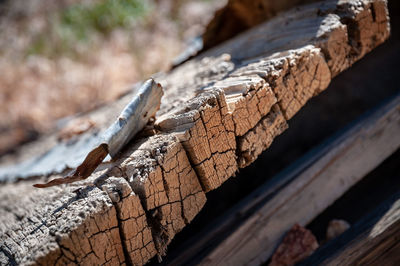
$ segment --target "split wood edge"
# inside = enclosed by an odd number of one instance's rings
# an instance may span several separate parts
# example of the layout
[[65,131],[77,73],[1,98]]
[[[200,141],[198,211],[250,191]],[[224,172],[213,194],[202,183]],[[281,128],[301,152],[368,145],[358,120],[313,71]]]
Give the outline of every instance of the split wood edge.
[[62,178],[54,179],[45,184],[34,184],[33,186],[37,188],[44,188],[63,184],[67,184],[85,179],[90,176],[103,161],[109,153],[113,159],[117,156],[123,147],[127,145],[138,132],[141,131],[148,122],[150,118],[154,117],[160,106],[163,93],[161,85],[156,83],[153,79],[149,79],[141,86],[131,101],[123,110],[114,123],[105,131],[100,144],[97,144],[96,147],[89,152],[82,163],[77,167],[73,173]]
[[[205,192],[217,188],[239,169],[253,162],[264,149],[268,148],[274,138],[287,128],[287,122],[309,99],[325,89],[331,78],[345,69],[387,38],[389,33],[386,1],[360,1],[361,8],[353,8],[352,3],[344,2],[333,9],[341,14],[330,15],[328,7],[326,19],[327,27],[317,38],[307,41],[308,45],[286,51],[267,57],[247,55],[242,51],[231,48],[232,58],[224,56],[215,58],[229,65],[231,59],[242,62],[232,72],[214,80],[214,85],[158,120],[155,125],[161,133],[126,148],[125,153],[112,169],[94,181],[96,186],[92,188],[102,196],[80,195],[84,199],[90,196],[106,205],[102,210],[89,210],[86,218],[64,230],[60,236],[55,238],[51,235],[58,234],[59,229],[50,226],[41,238],[53,244],[53,249],[47,250],[51,245],[44,247],[45,251],[38,250],[37,244],[24,240],[27,233],[21,222],[19,231],[13,227],[7,231],[12,237],[2,237],[6,244],[0,248],[0,261],[24,263],[35,261],[82,263],[86,260],[92,263],[109,263],[113,260],[123,263],[143,264],[156,254],[163,255],[174,235],[190,222],[201,209],[206,201]],[[92,234],[78,234],[77,240],[85,242],[93,236],[103,236],[113,247],[109,256],[93,242],[81,251],[74,247],[74,236],[79,230],[92,231],[92,219],[105,222],[104,229]],[[239,44],[248,38],[246,33],[231,41]],[[50,196],[68,188],[53,188],[47,192]],[[50,220],[46,224],[57,223],[51,215],[42,214]],[[209,56],[220,54],[218,48],[209,51]],[[185,71],[185,64],[173,71]],[[115,232],[119,233],[110,237],[105,232]],[[105,213],[109,213],[113,217],[106,218]],[[108,198],[104,198],[102,191],[106,192]],[[319,9],[312,7],[313,14]],[[32,251],[27,257],[26,249]],[[268,23],[257,28],[268,27]],[[306,8],[302,12],[310,13]],[[113,224],[106,223],[114,220]]]
[[314,218],[330,205],[351,187],[359,181],[400,147],[400,95],[398,95],[387,104],[355,125],[343,135],[336,139],[330,150],[309,167],[303,171],[293,180],[250,216],[238,229],[233,232],[203,260],[201,264],[214,265],[258,265],[264,263],[273,252],[283,235],[296,223],[305,226]]

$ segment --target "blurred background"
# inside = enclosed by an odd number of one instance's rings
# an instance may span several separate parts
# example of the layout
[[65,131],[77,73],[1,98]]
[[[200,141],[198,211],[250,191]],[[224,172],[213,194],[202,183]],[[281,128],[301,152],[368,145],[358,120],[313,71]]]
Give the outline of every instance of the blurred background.
[[216,10],[226,4],[225,0],[31,0],[0,0],[0,156],[17,148],[19,144],[35,139],[39,135],[51,130],[59,119],[79,112],[83,112],[110,101],[127,91],[129,85],[143,79],[156,72],[167,70],[174,57],[183,51],[187,42],[200,35]]

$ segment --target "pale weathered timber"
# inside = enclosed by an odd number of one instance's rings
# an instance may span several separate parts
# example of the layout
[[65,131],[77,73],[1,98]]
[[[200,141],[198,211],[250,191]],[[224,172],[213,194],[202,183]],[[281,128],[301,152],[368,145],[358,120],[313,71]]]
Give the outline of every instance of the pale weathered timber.
[[139,197],[134,193],[126,180],[122,178],[109,177],[111,178],[101,178],[97,180],[96,185],[106,192],[109,197],[114,204],[117,215],[119,230],[124,253],[127,264],[140,265],[144,264],[157,254],[157,252],[150,227],[147,221],[146,213],[142,207]]
[[144,207],[147,212],[158,254],[164,255],[167,246],[177,233],[183,229],[186,225],[192,221],[195,216],[202,208],[206,200],[205,194],[180,142],[175,137],[168,135],[158,135],[142,141],[135,146],[124,153],[116,166],[111,169],[108,175],[112,176],[125,178],[129,183],[133,191],[138,194]]
[[286,119],[292,118],[310,98],[318,94],[325,89],[329,85],[331,78],[331,74],[322,54],[319,49],[312,46],[306,46],[299,49],[287,51],[287,54],[283,57],[278,54],[276,58],[270,58],[258,60],[254,63],[250,63],[243,67],[239,67],[232,75],[238,77],[246,75],[250,75],[256,73],[268,81],[271,85],[284,115]]
[[332,149],[301,173],[292,181],[278,192],[274,197],[265,203],[255,212],[234,232],[229,236],[203,260],[203,264],[212,265],[259,265],[268,259],[276,247],[284,233],[296,223],[304,226],[331,204],[353,185],[355,184],[384,160],[400,147],[400,95],[397,95],[393,100],[355,125],[336,140]]
[[272,106],[278,101],[268,83],[262,78],[257,75],[236,75],[222,80],[215,83],[212,87],[223,89],[225,96],[228,109],[232,115],[235,136],[242,136],[257,125],[263,117],[270,113]]
[[[286,120],[293,116],[309,98],[324,90],[332,77],[344,70],[371,49],[385,40],[389,35],[388,16],[385,1],[377,0],[357,1],[328,1],[290,11],[227,42],[178,67],[171,72],[158,75],[155,80],[163,85],[165,92],[155,125],[158,131],[155,136],[136,140],[125,147],[124,154],[111,164],[101,164],[100,168],[107,170],[104,176],[99,178],[95,175],[70,187],[53,189],[48,191],[67,190],[81,186],[83,190],[92,187],[100,193],[100,188],[107,192],[102,199],[90,195],[94,200],[107,202],[107,210],[113,213],[113,223],[117,222],[118,236],[123,258],[119,260],[142,264],[156,254],[162,255],[175,234],[188,224],[201,209],[206,199],[204,192],[217,188],[238,170],[254,161],[261,151],[269,146],[272,138],[281,133],[287,126]],[[26,256],[28,249],[20,249],[14,245],[9,248],[1,246],[1,255],[5,262],[23,263],[26,257],[32,263],[39,259],[51,259],[53,253],[39,251],[31,247],[37,244],[44,250],[54,250],[61,253],[62,248],[48,231],[37,231],[32,236],[24,233],[19,242],[23,247],[29,246],[30,255]],[[28,221],[39,215],[55,221],[66,221],[65,235],[74,234],[79,226],[86,227],[86,222],[81,220],[75,225],[69,222],[69,214],[63,211],[58,218],[51,213],[46,216],[47,206],[60,205],[45,192],[36,196],[42,201],[33,212],[28,203],[19,215]],[[145,232],[144,220],[140,210],[131,217],[144,228],[125,229],[123,204],[111,191],[120,191],[121,195],[129,194],[131,205],[140,203],[146,215],[146,221],[152,236],[151,241],[148,233],[142,233],[143,242],[137,241],[140,237],[131,232]],[[3,201],[2,217],[16,217],[8,206],[20,201],[17,195],[28,200],[32,193],[40,193],[31,188],[27,189],[26,193],[14,194],[10,191],[13,186],[30,186],[32,181],[26,180],[20,183],[4,185],[4,195],[15,195]],[[85,148],[92,133],[104,128],[94,127],[91,131],[78,136],[68,143],[59,143],[63,147],[80,144]],[[75,154],[65,154],[66,158],[53,173],[63,172],[68,166],[69,156],[75,158]],[[32,173],[24,176],[47,181],[44,175],[52,173],[36,171],[37,178]],[[87,263],[103,263],[102,256],[93,257]],[[100,253],[109,249],[106,245],[92,247]],[[117,186],[124,184],[122,188],[108,189],[107,180]],[[73,214],[85,204],[81,201],[76,207],[69,209]],[[13,231],[9,224],[5,224],[3,232]],[[25,225],[17,218],[12,218],[18,226]],[[132,192],[127,189],[121,177],[125,179],[131,188]],[[11,236],[3,234],[5,241],[13,241]],[[32,163],[25,167],[29,170],[36,168]],[[97,111],[97,118],[102,122],[101,111]],[[83,255],[75,263],[88,258]],[[39,244],[33,238],[43,239]],[[95,211],[91,217],[96,217],[99,212]],[[94,181],[95,187],[89,183]],[[35,234],[43,233],[43,237]]]
[[272,144],[273,139],[289,127],[278,105],[273,105],[270,113],[260,121],[254,128],[249,131],[242,137],[238,139],[238,151],[240,152],[238,164],[239,164],[239,167],[243,168],[247,166],[251,163],[266,149]]
[[39,190],[32,187],[32,182],[28,181],[20,183],[3,185],[1,189],[1,233],[0,264],[5,265],[28,265],[37,264],[50,265],[73,264],[124,264],[125,260],[115,208],[105,192],[92,185],[84,188],[78,192],[73,192],[78,188],[73,186],[67,187],[56,187],[44,190]]
[[400,264],[400,245],[399,241],[400,233],[400,196],[397,192],[384,202],[376,209],[364,217],[349,229],[342,235],[333,241],[329,242],[308,259],[300,265],[395,265]]
[[[8,184],[1,187],[4,193],[0,211],[2,215],[1,227],[4,244],[0,250],[1,259],[5,263],[30,263],[46,261],[50,264],[62,259],[59,263],[86,264],[120,264],[126,262],[141,266],[157,254],[164,255],[167,245],[180,230],[193,219],[203,206],[206,200],[198,179],[179,141],[172,136],[160,135],[141,141],[123,155],[117,165],[107,170],[103,170],[81,183],[74,184],[69,187],[48,188],[42,193],[31,186],[32,182],[22,182],[17,185]],[[112,230],[113,235],[107,237],[113,244],[107,244],[103,238],[92,238],[90,234],[101,235],[95,228],[89,228],[85,219],[88,215],[103,222],[113,223],[111,227],[101,231]],[[118,248],[119,256],[117,261],[110,261],[111,257],[98,256],[97,252],[106,252],[111,247]],[[67,241],[90,242],[93,255],[84,253],[92,251],[75,245],[78,250],[70,250],[74,244]],[[39,230],[43,227],[55,224],[50,230]],[[5,193],[11,186],[17,188],[11,193]],[[102,200],[108,204],[100,208]],[[83,234],[80,230],[88,230],[90,233]],[[17,241],[21,247],[10,244]],[[9,207],[10,202],[14,202],[13,209]],[[88,193],[93,190],[101,195]],[[66,240],[58,241],[57,235]],[[106,227],[94,221],[94,225]],[[74,240],[75,234],[79,234],[78,240]],[[23,223],[17,221],[22,219],[28,220]],[[17,237],[14,232],[22,231]],[[23,254],[29,251],[29,257]],[[65,252],[69,257],[62,257]]]
[[[371,49],[385,40],[389,34],[388,14],[385,1],[376,0],[372,1],[365,1],[326,1],[294,9],[247,31],[221,45],[217,46],[176,68],[172,72],[155,78],[165,87],[165,97],[160,110],[161,118],[156,121],[156,125],[162,131],[170,132],[179,131],[181,135],[187,136],[184,140],[184,145],[206,191],[216,188],[241,166],[247,165],[256,159],[261,152],[257,145],[267,148],[270,144],[269,133],[259,137],[257,142],[247,144],[244,151],[236,144],[245,142],[241,138],[265,116],[264,112],[276,101],[286,120],[292,118],[308,100],[328,87],[331,78],[347,68]],[[234,131],[237,141],[233,143],[230,134],[216,134],[203,125],[199,135],[191,134],[191,127],[199,127],[196,123],[187,123],[196,121],[192,104],[202,92],[209,91],[213,94],[222,89],[226,97],[219,97],[223,117],[230,121],[232,115]],[[226,146],[221,157],[221,151],[212,152],[203,136],[218,137]],[[202,105],[197,106],[201,106],[198,117],[202,117],[209,107]],[[227,152],[229,146],[237,150],[236,154]],[[212,168],[225,169],[216,174]],[[246,119],[242,119],[249,111],[253,113]],[[254,112],[255,106],[263,108]],[[276,137],[281,130],[274,130]],[[228,107],[225,115],[224,106]],[[245,156],[237,158],[237,154]],[[235,158],[237,163],[231,163]],[[253,94],[266,96],[252,96]],[[215,156],[216,160],[209,159]],[[259,80],[264,79],[264,83]]]
[[186,150],[193,166],[199,176],[201,182],[205,191],[209,191],[218,187],[237,171],[235,151],[236,147],[233,120],[228,111],[224,94],[222,90],[216,90],[214,91],[204,92],[177,110],[176,113],[160,118],[157,126],[160,130],[174,133],[178,136]]

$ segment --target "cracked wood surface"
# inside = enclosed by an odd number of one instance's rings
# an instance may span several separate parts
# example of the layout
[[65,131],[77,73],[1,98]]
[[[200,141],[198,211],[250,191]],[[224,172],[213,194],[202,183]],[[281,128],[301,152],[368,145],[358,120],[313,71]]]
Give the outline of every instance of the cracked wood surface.
[[157,253],[149,225],[147,222],[146,214],[140,202],[139,197],[135,195],[128,183],[124,179],[120,178],[111,177],[104,180],[100,179],[97,182],[104,192],[105,191],[113,203],[116,210],[120,235],[124,253],[127,264],[140,265],[145,264],[150,259],[157,254]]
[[[277,191],[275,195],[263,203],[233,232],[225,239],[201,261],[200,265],[260,265],[266,262],[273,252],[283,235],[296,223],[305,226],[349,189],[392,154],[400,147],[400,97],[398,93],[393,99],[356,123],[345,132],[330,143],[329,147],[322,156],[302,171],[284,187]],[[341,261],[332,265],[347,265],[352,264]],[[317,263],[312,263],[308,265],[320,265]]]
[[[72,191],[78,187],[71,186],[62,188],[58,187],[42,191],[31,189],[31,184],[19,183],[15,184],[9,184],[1,187],[1,210],[2,225],[0,260],[1,265],[17,265],[42,264],[46,265],[75,264],[123,264],[125,260],[120,237],[116,211],[107,195],[95,186],[87,186],[78,193]],[[10,200],[15,202],[10,206]]]
[[[245,32],[223,44],[209,50],[157,79],[165,87],[165,96],[159,113],[163,116],[156,120],[156,125],[161,131],[178,133],[191,160],[206,191],[217,188],[241,166],[245,166],[256,159],[260,152],[255,150],[260,141],[264,147],[268,147],[268,134],[259,135],[257,142],[248,143],[245,152],[237,144],[245,142],[242,138],[248,131],[253,130],[254,126],[267,116],[272,104],[276,102],[285,119],[292,118],[310,98],[325,90],[333,77],[350,66],[374,47],[383,42],[389,35],[388,15],[385,1],[326,1],[294,9]],[[216,113],[214,120],[225,119],[216,127],[211,126],[204,119],[208,113]],[[214,147],[214,152],[208,141],[221,140],[225,143]],[[212,101],[213,97],[217,99],[220,111],[219,116]],[[231,136],[230,120],[233,120],[234,136]],[[274,137],[283,130],[273,128]],[[219,128],[225,128],[225,132],[221,134]],[[235,153],[229,151],[231,147],[235,149]]]
[[[41,264],[45,262],[52,264],[144,264],[153,256],[165,254],[167,246],[178,232],[190,223],[205,203],[207,191],[217,188],[240,168],[248,165],[272,143],[273,139],[288,127],[287,121],[312,97],[325,90],[331,79],[386,39],[389,34],[388,15],[385,0],[334,1],[330,0],[292,10],[260,25],[206,52],[169,72],[158,75],[155,79],[163,85],[165,94],[155,124],[156,132],[154,136],[137,139],[126,147],[118,159],[110,163],[103,163],[89,179],[72,185],[38,191],[31,187],[33,180],[27,179],[20,182],[1,185],[1,233],[0,260],[2,264]],[[92,116],[102,122],[101,113],[111,114],[113,110],[123,108],[123,100],[96,112]],[[65,169],[65,163],[50,176],[40,175],[31,179],[46,181],[55,177]],[[76,139],[84,140],[84,134]]]
[[122,156],[121,161],[117,162],[116,166],[109,171],[108,175],[121,178],[125,178],[132,188],[133,191],[138,194],[143,205],[147,212],[158,254],[164,255],[167,246],[177,233],[190,223],[203,206],[206,200],[205,194],[181,144],[176,138],[170,135],[158,135],[145,140],[128,149]]

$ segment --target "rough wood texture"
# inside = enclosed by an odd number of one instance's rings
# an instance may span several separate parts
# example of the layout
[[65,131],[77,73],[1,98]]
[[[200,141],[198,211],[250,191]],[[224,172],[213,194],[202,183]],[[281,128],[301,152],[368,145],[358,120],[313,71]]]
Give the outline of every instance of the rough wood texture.
[[72,186],[64,188],[58,187],[42,191],[32,188],[32,182],[20,183],[1,186],[1,219],[2,229],[0,256],[0,264],[5,265],[9,264],[14,265],[23,264],[27,265],[37,263],[46,265],[75,264],[121,264],[125,262],[125,258],[122,247],[116,211],[108,196],[95,186],[87,186],[78,193],[72,191],[77,188]]
[[234,174],[237,169],[236,156],[235,152],[236,146],[233,120],[228,112],[225,98],[222,90],[213,90],[201,94],[189,102],[181,108],[177,110],[176,114],[168,114],[167,118],[161,118],[157,123],[158,128],[163,131],[172,132],[178,136],[186,150],[205,190],[208,191],[217,188],[225,181]]
[[[155,79],[163,85],[165,92],[155,125],[157,131],[155,136],[138,139],[127,146],[117,161],[100,165],[100,169],[87,180],[67,187],[38,191],[31,187],[31,181],[27,179],[20,182],[1,185],[2,241],[0,248],[1,263],[30,263],[45,261],[65,260],[75,264],[86,263],[124,263],[143,264],[156,254],[163,255],[172,238],[195,217],[206,201],[205,192],[217,188],[239,169],[251,163],[287,126],[286,120],[292,117],[309,99],[325,89],[333,76],[342,71],[388,37],[389,31],[386,2],[382,0],[335,1],[331,0],[290,11],[254,28],[178,67],[171,72],[158,75]],[[90,131],[78,136],[70,143],[58,143],[53,136],[51,144],[62,147],[56,151],[57,159],[51,171],[32,171],[32,161],[24,166],[31,173],[24,176],[45,181],[56,176],[45,176],[62,172],[69,167],[67,161],[74,161],[76,154],[65,153],[63,149],[72,144],[87,147],[91,134],[101,131],[105,122],[102,112],[112,116],[111,107],[87,116],[99,122]],[[37,154],[37,148],[52,145],[40,143],[35,148],[27,149],[27,154]],[[77,195],[71,192],[79,186],[83,187]],[[11,172],[18,175],[18,167],[14,167]],[[81,248],[74,241],[85,244]],[[22,155],[18,160],[28,155]]]
[[146,214],[140,202],[139,197],[135,195],[125,179],[112,177],[105,180],[98,180],[98,184],[107,194],[113,203],[116,210],[120,235],[124,249],[124,253],[127,264],[136,265],[143,265],[157,253],[151,230],[147,221]]
[[[121,264],[126,261],[135,265],[143,265],[156,254],[163,255],[168,244],[179,231],[194,218],[204,205],[206,199],[197,177],[180,143],[176,138],[166,135],[158,135],[129,146],[115,166],[107,170],[98,171],[82,184],[77,183],[65,188],[56,187],[40,191],[33,188],[30,181],[2,186],[1,231],[4,242],[0,250],[0,259],[5,263],[28,263],[46,261],[50,264],[65,263],[82,264]],[[74,245],[74,241],[90,244],[90,248]],[[96,252],[105,252],[100,257]],[[113,258],[115,252],[119,252],[117,257]],[[7,192],[12,188],[11,194]],[[82,189],[74,192],[78,188]]]
[[329,151],[301,173],[292,181],[282,189],[271,199],[266,202],[245,221],[236,231],[231,234],[203,260],[202,264],[211,265],[258,265],[266,261],[272,253],[283,234],[296,223],[304,226],[342,195],[349,188],[356,183],[400,147],[400,94],[389,103],[374,113],[358,123],[336,140]]
[[271,112],[258,123],[254,128],[249,131],[242,137],[238,139],[238,149],[240,152],[239,159],[238,163],[241,168],[245,167],[251,163],[266,149],[272,144],[273,139],[289,127],[278,105],[272,106]]
[[[332,77],[343,71],[375,46],[383,42],[389,36],[389,29],[386,5],[385,1],[326,1],[295,9],[268,21],[202,54],[198,57],[157,78],[165,89],[165,97],[160,110],[161,118],[156,121],[156,125],[161,131],[172,132],[180,131],[181,138],[205,190],[207,191],[218,187],[240,167],[244,167],[256,159],[262,150],[270,145],[270,138],[280,134],[285,127],[285,122],[278,118],[276,124],[271,125],[271,132],[253,137],[245,136],[249,131],[255,132],[255,126],[270,115],[271,106],[276,102],[277,106],[272,113],[282,113],[286,120],[292,118],[309,99],[326,89]],[[206,117],[211,113],[218,114],[217,108],[221,110],[214,120],[226,121],[218,124],[219,129],[205,125],[200,126],[198,118]],[[206,103],[208,98],[216,98],[219,106]],[[218,145],[213,148],[206,139],[218,140]],[[231,132],[231,120],[233,120],[234,136]],[[230,152],[231,148],[237,152]],[[225,132],[220,132],[225,127]]]
[[168,135],[159,135],[150,138],[128,149],[122,156],[123,157],[110,172],[108,175],[125,178],[131,186],[134,192],[138,194],[144,207],[148,213],[148,218],[151,225],[152,232],[158,253],[164,255],[167,246],[176,234],[184,228],[186,224],[190,223],[195,216],[201,209],[205,203],[206,198],[195,172],[191,166],[184,150],[182,146],[176,138]]

